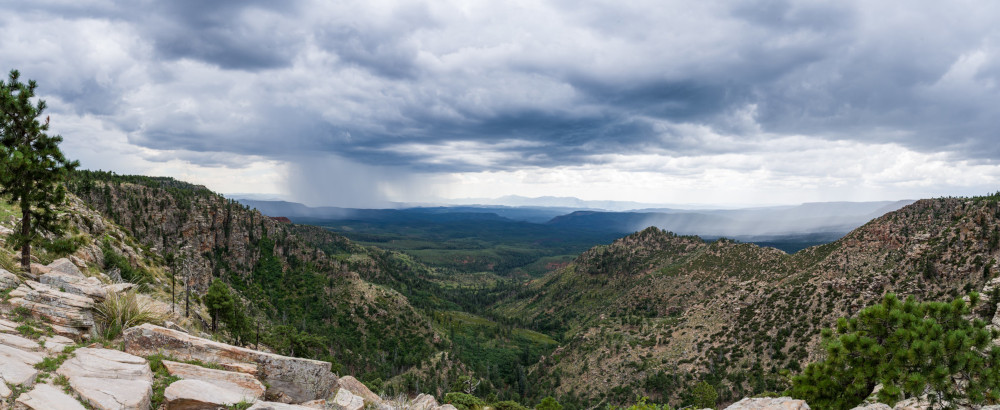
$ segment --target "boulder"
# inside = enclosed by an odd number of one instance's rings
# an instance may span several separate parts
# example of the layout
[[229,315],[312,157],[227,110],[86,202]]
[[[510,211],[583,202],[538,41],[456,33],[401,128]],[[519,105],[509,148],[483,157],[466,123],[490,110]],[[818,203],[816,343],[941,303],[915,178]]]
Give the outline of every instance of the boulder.
[[379,404],[382,402],[381,398],[362,383],[352,376],[344,376],[338,380],[339,387],[346,389],[355,395],[360,397],[369,403],[375,404]]
[[865,404],[861,406],[853,408],[852,410],[892,410],[892,408],[886,404],[882,403],[874,403],[872,404]]
[[44,319],[58,331],[68,328],[79,330],[74,336],[81,332],[89,331],[94,324],[92,312],[94,301],[88,297],[60,291],[48,285],[32,281],[28,281],[11,291],[9,303],[13,305],[29,309],[33,315]]
[[437,408],[441,405],[439,405],[434,396],[422,393],[412,400],[409,407],[414,410],[432,410]]
[[[39,281],[56,289],[73,294],[85,296],[99,301],[104,299],[107,295],[104,285],[97,278],[89,277],[85,277],[81,274],[77,275],[67,273],[53,269],[51,272],[41,275]],[[70,266],[76,267],[71,263]]]
[[240,393],[222,389],[217,386],[201,380],[180,380],[173,383],[166,388],[164,394],[167,403],[167,407],[171,410],[195,410],[224,408],[241,402],[245,398]]
[[360,410],[364,408],[365,404],[365,400],[361,397],[353,394],[345,388],[340,388],[333,400],[333,403],[336,408],[344,410]]
[[30,391],[20,395],[16,400],[13,408],[17,410],[23,409],[42,410],[86,410],[84,406],[75,399],[54,386],[45,384],[39,384]]
[[789,397],[782,397],[778,398],[745,398],[727,407],[726,410],[802,410],[811,409],[805,401],[793,399]]
[[145,356],[161,353],[183,360],[197,360],[219,364],[230,363],[241,363],[256,366],[262,379],[268,387],[266,392],[268,396],[285,395],[297,403],[328,397],[338,380],[330,371],[331,363],[313,360],[289,357],[247,349],[196,337],[186,333],[149,324],[145,324],[125,330],[124,337],[125,352]]
[[71,388],[88,404],[97,409],[149,409],[152,392],[152,373],[145,359],[115,350],[94,348],[81,348],[74,351],[74,357],[67,360],[57,369],[56,373],[65,377],[69,380]]
[[20,285],[21,281],[17,276],[10,272],[4,269],[0,268],[0,290],[7,290],[5,289],[15,288]]
[[72,276],[83,278],[85,276],[76,265],[66,258],[60,258],[47,265],[50,269],[49,273],[53,273],[57,272],[66,274]]
[[3,380],[0,380],[0,401],[6,401],[13,393],[7,385]]
[[200,366],[164,360],[163,364],[169,374],[185,380],[200,380],[214,385],[221,389],[240,393],[244,401],[252,402],[261,398],[265,391],[265,386],[254,377],[247,374],[222,370],[211,369]]

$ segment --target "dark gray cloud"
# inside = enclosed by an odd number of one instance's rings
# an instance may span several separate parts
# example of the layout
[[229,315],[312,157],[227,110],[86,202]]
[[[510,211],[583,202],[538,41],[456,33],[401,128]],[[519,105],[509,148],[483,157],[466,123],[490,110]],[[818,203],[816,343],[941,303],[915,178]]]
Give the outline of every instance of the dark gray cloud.
[[[30,40],[19,40],[10,59],[78,114],[99,116],[128,135],[128,142],[151,149],[233,153],[285,160],[304,154],[328,153],[371,165],[389,165],[424,171],[468,171],[600,162],[603,154],[660,152],[675,156],[746,150],[687,134],[690,124],[743,141],[791,135],[872,143],[892,142],[923,152],[953,151],[958,158],[989,162],[1000,158],[1000,145],[994,144],[1000,127],[1000,31],[989,17],[1000,11],[990,2],[951,3],[921,2],[899,7],[864,2],[799,2],[772,0],[737,2],[630,2],[626,4],[558,1],[518,5],[435,2],[205,1],[156,1],[33,2],[15,4],[0,28],[18,30],[25,20],[54,23],[47,37],[35,40],[57,52],[84,45],[85,50],[61,57],[29,53]],[[452,147],[467,143],[499,154],[492,161],[439,160],[434,147]],[[111,57],[86,53],[117,46]],[[218,156],[190,156],[209,165]]]

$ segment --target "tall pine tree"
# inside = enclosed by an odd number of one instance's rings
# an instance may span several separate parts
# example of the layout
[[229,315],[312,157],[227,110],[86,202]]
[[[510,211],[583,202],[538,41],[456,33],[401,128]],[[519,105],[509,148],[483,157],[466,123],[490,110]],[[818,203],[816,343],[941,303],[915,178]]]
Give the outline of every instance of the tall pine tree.
[[57,208],[65,202],[65,189],[64,182],[68,174],[78,166],[78,161],[68,161],[58,147],[63,137],[56,135],[48,135],[49,119],[45,118],[44,123],[40,121],[46,106],[43,100],[32,103],[37,85],[32,79],[22,84],[18,70],[11,70],[7,83],[0,80],[0,196],[19,206],[22,216],[18,229],[12,237],[14,244],[21,247],[21,266],[26,272],[30,272],[30,261],[31,243],[44,232],[61,233],[63,227],[59,220]]

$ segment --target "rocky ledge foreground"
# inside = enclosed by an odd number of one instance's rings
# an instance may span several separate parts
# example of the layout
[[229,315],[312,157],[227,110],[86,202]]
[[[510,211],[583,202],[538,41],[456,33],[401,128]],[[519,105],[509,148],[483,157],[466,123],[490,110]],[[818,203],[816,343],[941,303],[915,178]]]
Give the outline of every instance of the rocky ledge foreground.
[[[387,402],[351,376],[339,377],[330,372],[331,363],[284,356],[230,345],[195,336],[180,330],[145,324],[124,330],[122,351],[84,342],[94,330],[94,306],[111,293],[125,291],[131,284],[106,285],[92,277],[85,276],[73,262],[63,259],[46,266],[36,265],[27,281],[0,268],[0,289],[5,295],[0,304],[0,410],[17,409],[53,410],[72,409],[166,409],[171,410],[245,408],[257,410],[400,408],[423,410],[456,410],[452,405],[441,406],[433,396],[421,394],[412,400]],[[156,373],[151,366],[154,362],[158,369]]]

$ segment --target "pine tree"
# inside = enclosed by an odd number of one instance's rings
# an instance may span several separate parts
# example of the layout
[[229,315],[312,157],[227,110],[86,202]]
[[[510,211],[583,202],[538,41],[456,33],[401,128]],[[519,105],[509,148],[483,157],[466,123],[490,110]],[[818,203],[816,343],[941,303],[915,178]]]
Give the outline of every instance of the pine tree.
[[900,400],[925,395],[933,402],[968,405],[1000,400],[1000,349],[990,343],[994,335],[982,319],[967,319],[980,296],[972,292],[969,305],[961,297],[951,302],[916,302],[911,295],[904,303],[893,294],[887,294],[879,304],[864,309],[852,318],[838,319],[836,330],[824,329],[823,335],[826,352],[826,360],[808,365],[803,373],[793,378],[791,394],[817,408],[844,409],[855,407],[871,394],[877,384],[883,385],[877,396],[879,402],[893,405]]
[[31,243],[46,232],[60,234],[64,228],[58,217],[57,207],[65,202],[65,181],[68,174],[78,166],[78,161],[68,161],[58,147],[63,137],[56,135],[48,135],[49,121],[47,115],[43,124],[40,120],[46,105],[43,100],[32,103],[37,85],[32,79],[26,84],[19,81],[19,71],[11,70],[7,83],[0,80],[0,194],[19,206],[22,217],[16,234],[12,235],[13,243],[21,248],[21,266],[26,271],[30,271],[30,261]]
[[217,323],[220,317],[227,319],[232,315],[234,306],[234,300],[227,286],[219,279],[215,279],[210,286],[204,298],[205,303],[207,306],[212,319],[212,328],[213,332],[217,330]]

